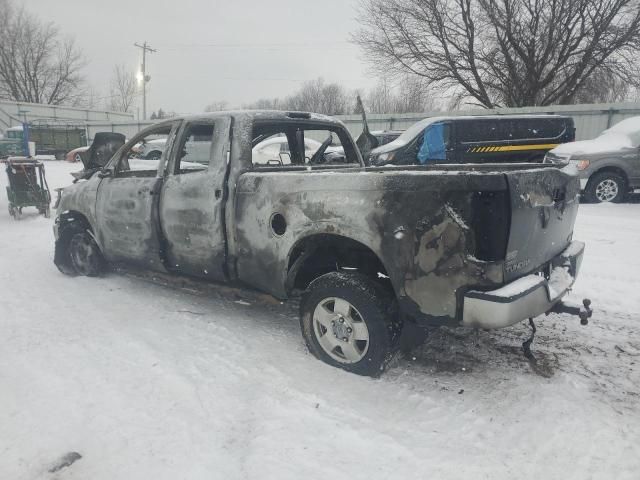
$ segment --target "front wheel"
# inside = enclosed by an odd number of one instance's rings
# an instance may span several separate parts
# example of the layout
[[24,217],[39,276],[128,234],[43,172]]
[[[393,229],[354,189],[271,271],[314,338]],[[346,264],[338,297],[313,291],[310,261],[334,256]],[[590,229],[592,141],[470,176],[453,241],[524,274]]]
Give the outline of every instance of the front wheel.
[[68,250],[71,263],[74,269],[78,274],[91,277],[99,276],[104,270],[104,259],[97,244],[92,236],[88,232],[84,231],[73,235],[70,240]]
[[329,364],[360,375],[375,376],[379,375],[392,357],[400,331],[400,324],[395,317],[390,298],[384,288],[365,275],[354,273],[332,272],[319,277],[310,284],[303,296],[300,307],[300,318],[302,333],[309,350],[319,359]]
[[612,172],[603,172],[593,175],[589,180],[585,192],[585,198],[591,203],[608,203],[606,202],[618,203],[623,201],[626,194],[627,186],[626,180],[619,174]]

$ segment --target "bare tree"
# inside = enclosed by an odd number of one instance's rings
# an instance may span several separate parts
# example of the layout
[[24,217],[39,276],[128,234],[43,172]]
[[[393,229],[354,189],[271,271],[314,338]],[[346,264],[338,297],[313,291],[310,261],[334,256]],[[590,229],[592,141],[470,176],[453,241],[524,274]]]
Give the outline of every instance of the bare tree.
[[9,0],[0,0],[0,97],[17,101],[52,104],[76,104],[82,100],[86,92],[83,88],[83,78],[80,72],[84,64],[83,56],[71,38],[62,38],[57,28],[51,23],[43,23],[22,8],[15,10]]
[[353,96],[348,93],[345,88],[336,83],[325,83],[324,79],[320,77],[314,80],[304,83],[298,91],[291,95],[282,99],[278,98],[269,99],[265,98],[248,104],[244,104],[242,108],[255,109],[294,110],[307,111],[321,113],[329,115],[336,115],[350,113],[351,109],[351,97],[355,98],[355,93]]
[[207,112],[212,112],[228,110],[229,109],[229,105],[227,101],[222,100],[220,101],[216,101],[212,102],[205,107],[204,111]]
[[316,112],[331,115],[335,115],[347,113],[349,109],[349,101],[345,89],[337,83],[326,83],[322,77],[305,83],[298,92],[286,99],[284,103],[287,109]]
[[383,78],[370,90],[366,96],[366,106],[369,113],[377,113],[381,114],[390,113],[418,113],[436,110],[438,105],[432,91],[423,77],[405,74],[397,82],[392,82],[387,78]]
[[383,78],[365,95],[367,112],[374,114],[394,113],[395,105],[395,96],[392,86],[387,78]]
[[128,71],[125,65],[115,65],[111,82],[110,89],[109,109],[115,111],[128,112],[132,107],[138,93],[137,79],[132,71]]
[[256,101],[247,104],[243,104],[242,108],[247,109],[273,110],[286,110],[287,107],[282,99],[276,98],[271,99],[267,98],[263,98]]
[[638,50],[640,46],[640,0],[363,0],[359,20],[362,27],[353,37],[375,69],[383,72],[396,71],[408,72],[424,77],[428,84],[485,107],[564,104],[574,102],[597,73],[633,85],[638,85]]

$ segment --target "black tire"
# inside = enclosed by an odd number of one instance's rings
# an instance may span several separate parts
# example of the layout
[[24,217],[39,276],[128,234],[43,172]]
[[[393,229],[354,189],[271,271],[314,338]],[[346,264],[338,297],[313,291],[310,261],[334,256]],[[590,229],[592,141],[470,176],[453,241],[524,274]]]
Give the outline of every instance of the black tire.
[[150,160],[158,160],[161,158],[162,154],[162,152],[158,151],[152,151],[146,155],[145,159]]
[[[360,375],[379,376],[392,358],[396,350],[401,327],[395,307],[390,295],[382,286],[363,274],[356,273],[332,272],[316,278],[308,287],[302,297],[300,305],[300,319],[302,334],[308,348],[313,355],[328,364]],[[331,304],[332,298],[348,302],[352,318],[357,320],[356,324],[365,324],[368,337],[365,349],[363,341],[356,338],[356,332],[348,331],[349,339],[344,337],[345,344],[353,353],[353,346],[361,357],[357,360],[349,361],[342,350],[342,344],[336,346],[329,354],[327,348],[323,347],[320,339],[327,337],[323,342],[339,342],[343,339],[338,338],[335,329],[339,327],[323,328],[314,316],[316,309]],[[341,316],[334,312],[327,312],[334,316],[336,324]],[[361,332],[361,327],[352,329]],[[353,325],[347,321],[346,325]]]
[[[622,176],[614,172],[606,172],[595,173],[590,178],[584,191],[585,200],[590,203],[601,203],[606,202],[619,203],[623,201],[627,193],[628,187],[626,179]],[[605,192],[602,187],[607,184],[611,188],[616,188],[615,193],[610,189]],[[606,198],[611,197],[610,200]]]
[[71,237],[68,247],[68,253],[71,265],[77,274],[85,276],[94,277],[98,276],[104,271],[105,263],[104,258],[97,244],[92,236],[86,231],[76,233]]

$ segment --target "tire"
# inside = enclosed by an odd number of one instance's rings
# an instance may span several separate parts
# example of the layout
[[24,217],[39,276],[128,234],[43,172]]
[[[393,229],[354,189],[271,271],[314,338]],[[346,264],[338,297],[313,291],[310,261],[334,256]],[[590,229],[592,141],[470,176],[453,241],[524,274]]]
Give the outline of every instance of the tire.
[[158,160],[161,158],[162,152],[158,151],[153,151],[146,155],[145,159],[150,160]]
[[104,271],[105,263],[104,258],[97,244],[92,236],[87,231],[76,233],[71,237],[68,247],[68,253],[71,265],[77,274],[85,276],[94,277],[98,276]]
[[614,172],[601,172],[593,175],[589,180],[585,189],[585,199],[590,203],[619,203],[623,201],[627,192],[627,182],[624,177]]
[[300,319],[302,334],[308,348],[313,355],[327,364],[361,375],[370,376],[379,376],[393,357],[402,325],[397,320],[396,310],[390,296],[384,288],[370,278],[360,273],[331,272],[315,279],[309,286],[303,295],[300,305]]

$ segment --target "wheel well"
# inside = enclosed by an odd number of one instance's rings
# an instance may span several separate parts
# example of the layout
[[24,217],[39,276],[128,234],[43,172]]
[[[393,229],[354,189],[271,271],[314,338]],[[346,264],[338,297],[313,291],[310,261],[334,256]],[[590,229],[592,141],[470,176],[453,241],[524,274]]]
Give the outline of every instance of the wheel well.
[[59,217],[59,222],[60,234],[68,228],[66,227],[72,226],[77,227],[88,230],[93,233],[93,230],[90,223],[86,217],[82,213],[75,211],[70,210],[62,213]]
[[628,187],[629,183],[629,179],[627,173],[622,169],[618,167],[612,166],[605,166],[592,173],[589,179],[590,182],[593,177],[593,176],[597,174],[609,172],[617,174],[621,176],[625,181]]
[[379,283],[392,289],[386,269],[376,254],[367,246],[355,240],[343,236],[328,234],[319,234],[304,238],[292,249],[289,259],[287,271],[287,291],[304,290],[316,278],[324,274],[334,271],[344,271],[355,270],[372,278]]

